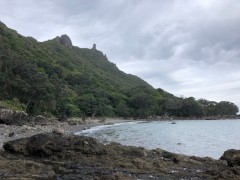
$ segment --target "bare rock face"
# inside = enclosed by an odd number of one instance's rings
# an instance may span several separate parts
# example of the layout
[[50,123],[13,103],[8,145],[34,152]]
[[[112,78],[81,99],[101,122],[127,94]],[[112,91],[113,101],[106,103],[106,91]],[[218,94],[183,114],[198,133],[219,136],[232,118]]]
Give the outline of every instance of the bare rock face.
[[67,48],[72,48],[72,43],[70,38],[66,35],[62,35],[60,38],[60,43]]
[[15,125],[22,125],[26,123],[27,121],[28,123],[29,118],[28,114],[24,112],[18,112],[8,109],[0,109],[0,124]]
[[93,44],[92,50],[96,50],[96,44]]

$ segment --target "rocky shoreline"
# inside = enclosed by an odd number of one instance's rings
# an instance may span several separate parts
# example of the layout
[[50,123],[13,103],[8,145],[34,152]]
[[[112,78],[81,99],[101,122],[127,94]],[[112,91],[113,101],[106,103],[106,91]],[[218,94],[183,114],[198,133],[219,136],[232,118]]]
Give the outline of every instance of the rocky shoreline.
[[1,151],[0,164],[0,177],[3,179],[95,179],[99,180],[112,179],[185,179],[233,179],[240,179],[240,151],[234,150],[226,151],[220,160],[215,160],[211,158],[202,158],[191,156],[186,156],[172,153],[159,149],[151,150],[147,150],[143,148],[127,146],[123,146],[117,143],[111,143],[107,145],[102,144],[98,141],[90,137],[49,133],[45,133],[19,139],[4,143],[3,147],[5,151]]
[[102,125],[106,125],[125,122],[129,122],[131,120],[111,119],[107,119],[103,120],[99,119],[88,119],[84,121],[86,122],[82,122],[82,119],[78,119],[74,118],[76,119],[68,119],[70,120],[64,122],[60,122],[55,119],[48,119],[48,122],[43,124],[30,124],[18,126],[19,125],[12,125],[0,124],[0,149],[2,149],[2,147],[3,143],[9,141],[21,138],[28,137],[38,134],[43,133],[49,133],[54,131],[55,130],[60,130],[64,132],[64,134],[69,134],[69,135],[80,131],[86,129],[96,126]]

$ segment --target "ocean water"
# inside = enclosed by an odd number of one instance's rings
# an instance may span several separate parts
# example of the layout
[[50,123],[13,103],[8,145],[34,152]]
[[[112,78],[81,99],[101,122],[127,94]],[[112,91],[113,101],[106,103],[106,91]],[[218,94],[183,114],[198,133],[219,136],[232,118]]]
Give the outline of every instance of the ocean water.
[[99,139],[102,143],[117,142],[126,145],[136,146],[151,149],[160,148],[171,152],[202,157],[208,156],[218,160],[224,152],[229,149],[240,149],[240,120],[185,120],[183,121],[174,121],[177,123],[172,125],[170,121],[158,121],[148,122],[140,121],[136,122],[120,123],[113,125],[99,126],[79,132],[78,135],[90,136]]

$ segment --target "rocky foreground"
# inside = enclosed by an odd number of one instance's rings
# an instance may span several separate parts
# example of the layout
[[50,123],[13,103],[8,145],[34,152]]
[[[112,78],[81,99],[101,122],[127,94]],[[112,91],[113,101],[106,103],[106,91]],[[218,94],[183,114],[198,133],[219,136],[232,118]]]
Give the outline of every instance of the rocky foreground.
[[113,143],[105,145],[90,137],[83,137],[72,135],[45,133],[4,143],[3,147],[5,151],[1,151],[0,164],[0,175],[1,179],[104,179],[192,179],[240,179],[240,151],[234,150],[226,151],[220,160],[215,160],[208,158],[190,157],[171,153],[160,149],[150,150],[135,147],[123,146],[117,143]]

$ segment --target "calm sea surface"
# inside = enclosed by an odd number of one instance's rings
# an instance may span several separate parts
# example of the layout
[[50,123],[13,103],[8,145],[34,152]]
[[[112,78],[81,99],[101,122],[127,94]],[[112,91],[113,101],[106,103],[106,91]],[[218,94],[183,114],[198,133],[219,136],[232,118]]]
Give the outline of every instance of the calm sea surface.
[[184,154],[189,155],[194,155],[202,157],[208,156],[217,159],[222,155],[225,150],[233,148],[234,149],[240,149],[240,120],[192,120],[186,120],[182,121],[174,121],[177,123],[172,125],[170,121],[160,122],[139,122],[121,123],[113,125],[95,127],[87,130],[82,131],[76,134],[89,136],[94,137],[105,143],[111,142],[112,141],[120,143],[124,145],[140,146],[145,148],[150,149],[160,148],[171,152]]

